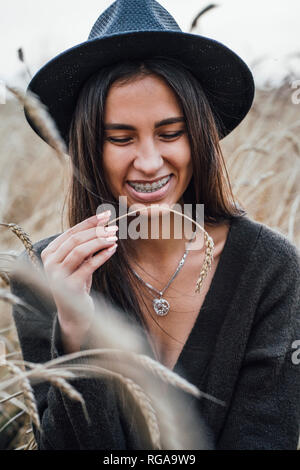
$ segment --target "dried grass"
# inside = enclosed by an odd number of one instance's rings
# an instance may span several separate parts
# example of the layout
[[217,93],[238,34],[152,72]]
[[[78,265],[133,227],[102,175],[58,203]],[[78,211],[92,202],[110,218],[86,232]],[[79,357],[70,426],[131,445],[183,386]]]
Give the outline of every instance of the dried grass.
[[45,139],[54,149],[61,163],[64,163],[67,152],[66,146],[59,133],[56,126],[50,116],[45,105],[41,102],[38,96],[29,91],[25,93],[20,89],[6,85],[7,90],[11,92],[18,100],[22,104],[35,125],[36,125]]
[[[34,381],[47,380],[55,386],[59,388],[71,398],[80,401],[84,407],[84,402],[81,396],[67,381],[80,377],[82,374],[107,375],[117,378],[124,387],[130,392],[140,408],[147,426],[147,431],[151,437],[153,448],[162,448],[159,438],[161,431],[155,416],[159,407],[160,426],[168,430],[168,435],[164,434],[162,438],[167,448],[174,448],[184,449],[188,443],[182,441],[182,431],[185,417],[178,410],[184,410],[184,403],[178,404],[178,399],[172,403],[171,394],[157,400],[157,390],[154,385],[153,375],[158,380],[183,390],[199,398],[211,399],[220,404],[220,400],[203,393],[176,374],[143,354],[144,346],[141,338],[120,316],[120,312],[108,305],[98,294],[94,298],[97,316],[93,325],[93,338],[97,337],[99,344],[99,349],[89,349],[60,357],[43,364],[34,364],[16,360],[6,362],[12,367],[25,366],[32,369],[14,377],[3,379],[0,383],[0,392],[15,385],[20,380]],[[17,262],[13,274],[15,279],[24,279],[24,275],[29,284],[35,286],[37,292],[51,296],[51,292],[55,292],[55,296],[61,296],[64,300],[68,309],[72,308],[75,315],[81,315],[83,306],[80,296],[76,295],[63,285],[62,281],[51,280],[51,284],[32,266],[30,270],[28,263]],[[26,402],[28,402],[28,412],[32,420],[36,419],[33,402],[28,401],[34,399],[27,386]],[[74,364],[74,359],[85,356],[89,358],[89,363],[82,365]],[[171,430],[168,423],[175,419],[176,426],[172,425]]]
[[300,162],[299,105],[293,104],[291,99],[293,91],[291,83],[289,76],[280,88],[266,91],[257,89],[253,108],[245,120],[227,137],[220,143],[232,184],[233,192],[239,201],[246,209],[250,217],[269,226],[283,234],[300,249],[300,212],[299,208],[300,180]]
[[[299,179],[300,165],[299,108],[291,103],[291,88],[288,80],[280,89],[267,91],[257,90],[254,106],[242,124],[221,143],[235,196],[253,219],[264,223],[283,233],[300,248],[300,213],[299,206],[300,196]],[[135,332],[126,330],[116,311],[112,311],[112,322],[107,324],[107,314],[99,332],[99,348],[81,352],[91,358],[95,355],[95,362],[84,367],[68,362],[77,358],[65,357],[47,364],[27,366],[32,370],[20,373],[20,368],[27,364],[23,361],[7,361],[6,366],[0,367],[0,404],[8,408],[1,412],[5,419],[5,430],[26,416],[37,422],[36,410],[29,380],[47,380],[71,398],[78,401],[84,406],[83,399],[68,381],[89,374],[99,377],[108,374],[117,378],[135,398],[145,418],[154,448],[163,448],[168,443],[179,448],[188,445],[177,432],[180,416],[174,412],[178,406],[176,400],[171,404],[162,402],[161,407],[155,406],[155,391],[149,384],[149,377],[154,375],[159,380],[199,397],[215,400],[222,406],[222,401],[203,393],[168,369],[144,355],[142,345]],[[59,231],[57,221],[59,185],[57,167],[45,145],[36,140],[34,149],[27,154],[27,173],[22,170],[17,176],[13,167],[18,169],[21,149],[30,148],[34,139],[27,126],[17,152],[12,154],[4,137],[2,161],[7,170],[6,186],[0,188],[3,194],[0,220],[14,220],[19,223],[4,223],[0,226],[10,228],[25,246],[32,263],[38,267],[30,238],[20,225],[24,225],[36,240]],[[65,164],[66,150],[45,110],[34,97],[26,98],[20,91],[7,87],[21,103],[26,103],[32,114],[42,126],[43,135],[51,139],[60,165]],[[35,186],[43,198],[35,196],[27,204],[18,202],[17,189],[28,178],[27,187],[21,190],[24,194],[32,192],[32,180],[38,181],[41,166],[45,166],[41,155],[49,155],[44,180]],[[1,291],[0,296],[9,306],[17,302],[32,311],[32,307],[9,293],[8,284],[11,269],[4,269],[0,262],[0,277],[4,287]],[[25,434],[26,423],[15,449],[37,449],[31,428]],[[14,330],[9,327],[1,329],[0,333],[10,347],[11,355],[19,347]],[[17,117],[12,105],[8,105],[6,136]],[[2,233],[3,245],[6,249],[13,245],[13,241]],[[107,311],[107,306],[97,299],[97,313]],[[19,382],[23,385],[20,391],[6,392]],[[49,194],[44,195],[45,182],[51,181]],[[4,369],[13,373],[14,377],[4,377]],[[35,279],[38,288],[44,290],[39,279]],[[115,341],[120,330],[122,342]],[[142,372],[139,378],[135,373],[138,369]],[[19,126],[15,135],[22,135]],[[14,200],[14,205],[9,206],[9,199]],[[19,398],[24,395],[25,403]],[[35,206],[40,199],[41,206]],[[39,170],[34,174],[35,166]],[[209,269],[208,264],[202,268]],[[15,262],[12,256],[11,265]],[[35,165],[31,165],[34,157]],[[23,144],[27,138],[27,145]]]

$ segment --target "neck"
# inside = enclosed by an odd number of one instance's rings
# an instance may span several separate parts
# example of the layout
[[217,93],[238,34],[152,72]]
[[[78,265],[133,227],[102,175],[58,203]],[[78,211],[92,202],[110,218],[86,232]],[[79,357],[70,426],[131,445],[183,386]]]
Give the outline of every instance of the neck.
[[193,229],[192,225],[184,228],[184,218],[174,213],[169,213],[168,218],[164,218],[161,214],[156,217],[149,218],[147,223],[144,219],[143,230],[143,237],[136,240],[130,240],[134,261],[140,264],[148,264],[167,265],[172,258],[180,258],[183,254],[186,248],[186,243],[193,237]]

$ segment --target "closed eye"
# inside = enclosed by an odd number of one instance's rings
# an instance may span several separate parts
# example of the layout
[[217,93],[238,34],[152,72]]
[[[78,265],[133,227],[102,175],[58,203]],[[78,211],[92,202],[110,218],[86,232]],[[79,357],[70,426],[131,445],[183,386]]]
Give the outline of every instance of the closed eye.
[[[183,130],[175,133],[165,134],[161,134],[160,137],[164,138],[162,139],[170,140],[176,138],[180,136],[185,132]],[[106,140],[113,143],[128,143],[133,138],[125,138],[121,139],[111,137],[107,137]]]
[[170,134],[163,134],[160,136],[166,139],[170,139],[178,137],[184,133],[184,131],[178,131],[178,132]]
[[116,139],[118,138],[108,137],[107,136],[106,140],[113,143],[126,143],[130,141],[131,139],[132,138]]

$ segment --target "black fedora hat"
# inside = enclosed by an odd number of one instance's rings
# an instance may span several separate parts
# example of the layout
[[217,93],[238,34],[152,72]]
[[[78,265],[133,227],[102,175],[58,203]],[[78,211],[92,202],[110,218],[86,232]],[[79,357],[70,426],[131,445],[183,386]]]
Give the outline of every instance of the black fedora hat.
[[[169,12],[154,0],[117,0],[99,16],[92,29],[87,40],[61,53],[45,64],[34,76],[26,89],[36,94],[47,108],[64,140],[68,146],[68,133],[72,117],[80,90],[90,76],[103,67],[125,60],[145,59],[155,56],[166,56],[180,61],[188,67],[201,84],[208,98],[217,122],[220,139],[229,134],[243,119],[251,108],[255,90],[253,76],[247,65],[236,53],[217,41],[203,36],[183,32]],[[43,140],[47,141],[33,122],[25,110],[25,116],[31,127]]]

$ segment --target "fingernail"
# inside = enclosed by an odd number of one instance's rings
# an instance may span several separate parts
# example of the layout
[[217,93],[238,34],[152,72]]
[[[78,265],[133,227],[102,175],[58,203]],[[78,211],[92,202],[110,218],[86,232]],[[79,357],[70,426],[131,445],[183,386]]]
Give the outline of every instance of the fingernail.
[[118,245],[117,244],[116,242],[112,247],[108,248],[107,251],[110,252],[115,251]]
[[118,230],[118,226],[111,226],[107,227],[104,227],[105,232],[108,233],[112,233],[117,231]]
[[97,219],[99,220],[100,218],[100,220],[111,216],[111,211],[109,210],[107,211],[106,211],[102,213],[97,214]]
[[118,240],[119,239],[115,236],[111,236],[113,237],[109,237],[104,240],[107,242],[109,242]]

